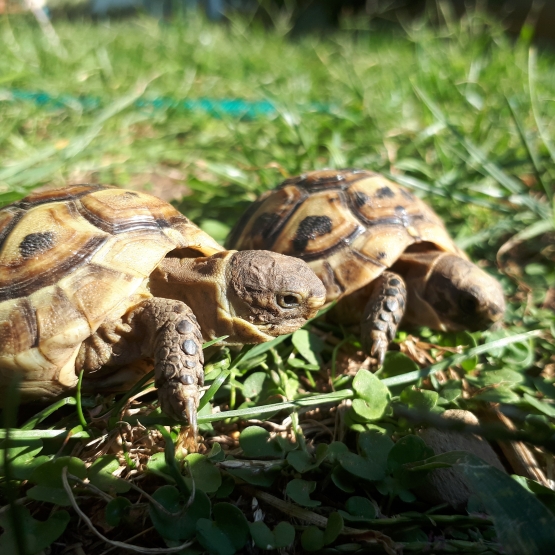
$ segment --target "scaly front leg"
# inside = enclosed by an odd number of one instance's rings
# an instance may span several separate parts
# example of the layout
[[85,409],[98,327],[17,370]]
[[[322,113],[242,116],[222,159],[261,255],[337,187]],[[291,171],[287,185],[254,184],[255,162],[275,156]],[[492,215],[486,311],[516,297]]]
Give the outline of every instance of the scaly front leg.
[[204,384],[202,337],[196,318],[190,308],[184,303],[180,301],[154,297],[146,300],[133,312],[132,323],[138,325],[145,331],[144,343],[142,347],[142,355],[154,358],[155,384],[158,389],[158,396],[163,412],[172,417],[182,421],[186,415],[196,439],[198,430],[197,419],[197,409],[199,402],[199,387]]
[[374,287],[365,308],[361,321],[362,344],[364,351],[377,359],[378,365],[382,367],[389,342],[393,340],[396,334],[398,326],[403,316],[407,297],[406,289],[403,279],[397,274],[385,271],[374,281]]

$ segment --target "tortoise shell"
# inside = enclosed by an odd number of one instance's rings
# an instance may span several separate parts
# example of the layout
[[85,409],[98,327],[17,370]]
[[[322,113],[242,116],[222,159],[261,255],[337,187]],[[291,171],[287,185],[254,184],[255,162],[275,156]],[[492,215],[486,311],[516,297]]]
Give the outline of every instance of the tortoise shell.
[[107,319],[120,317],[136,304],[151,296],[146,285],[149,276],[167,253],[175,249],[192,249],[199,256],[209,256],[222,250],[221,246],[166,202],[148,194],[96,185],[78,185],[67,188],[35,193],[0,210],[0,386],[9,382],[15,369],[26,374],[21,393],[32,392],[34,397],[40,397],[39,390],[49,397],[76,384],[75,360],[81,344]]
[[285,181],[275,189],[266,193],[250,206],[231,233],[228,244],[238,249],[266,249],[301,258],[307,262],[326,287],[328,302],[349,294],[365,286],[394,264],[407,249],[431,246],[435,250],[451,253],[465,259],[466,255],[454,244],[441,220],[429,206],[406,189],[376,173],[363,170],[325,170],[311,172]]

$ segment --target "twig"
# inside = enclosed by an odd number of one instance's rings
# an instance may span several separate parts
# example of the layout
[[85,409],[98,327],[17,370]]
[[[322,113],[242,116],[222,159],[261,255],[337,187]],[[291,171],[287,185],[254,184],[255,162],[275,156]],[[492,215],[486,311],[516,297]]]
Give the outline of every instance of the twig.
[[79,516],[85,523],[93,533],[103,541],[115,547],[132,551],[139,553],[152,554],[159,554],[176,553],[191,546],[194,542],[190,541],[184,543],[179,546],[170,548],[144,548],[128,544],[124,542],[114,541],[109,539],[99,532],[87,516],[79,507],[76,501],[68,481],[68,476],[67,467],[62,468],[62,481],[64,489],[68,496],[72,506]]
[[[129,537],[127,541],[131,541],[155,529],[155,528],[156,527],[152,526],[148,528],[144,530],[143,530],[130,538]],[[114,546],[103,552],[99,555],[106,555],[110,552],[117,548]]]

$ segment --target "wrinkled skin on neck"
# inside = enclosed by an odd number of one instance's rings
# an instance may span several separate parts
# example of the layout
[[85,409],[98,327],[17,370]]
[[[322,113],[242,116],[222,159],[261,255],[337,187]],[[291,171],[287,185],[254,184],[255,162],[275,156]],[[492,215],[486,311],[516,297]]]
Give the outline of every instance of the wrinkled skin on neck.
[[183,301],[192,309],[198,320],[205,340],[214,339],[223,335],[230,336],[222,343],[229,344],[259,343],[296,330],[316,314],[325,301],[325,287],[303,260],[267,251],[223,251],[210,257],[188,258],[181,259],[169,257],[163,260],[151,277],[150,290],[153,295]]
[[392,269],[399,272],[405,279],[409,296],[405,316],[405,322],[428,326],[434,329],[456,331],[464,329],[474,331],[486,329],[503,318],[505,307],[504,295],[500,284],[497,280],[469,261],[450,254],[439,252],[406,253]]

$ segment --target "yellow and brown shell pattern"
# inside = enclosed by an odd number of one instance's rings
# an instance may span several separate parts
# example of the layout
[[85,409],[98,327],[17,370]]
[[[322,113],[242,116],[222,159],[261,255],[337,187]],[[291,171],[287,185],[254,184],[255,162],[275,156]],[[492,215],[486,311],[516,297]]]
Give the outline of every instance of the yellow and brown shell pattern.
[[35,397],[50,397],[76,384],[75,361],[81,342],[91,335],[107,319],[118,318],[143,299],[150,296],[146,284],[149,275],[169,251],[179,248],[193,248],[201,255],[210,255],[222,248],[169,204],[148,194],[96,185],[78,185],[67,188],[36,193],[0,210],[0,387],[11,381],[14,371],[20,371],[23,377],[22,390]]
[[274,190],[266,193],[247,210],[230,235],[228,247],[240,249],[266,249],[304,259],[326,286],[328,303],[369,283],[394,264],[407,248],[416,243],[429,244],[435,249],[467,257],[454,244],[440,219],[429,206],[406,189],[378,174],[363,170],[324,170],[311,172],[285,181]]

